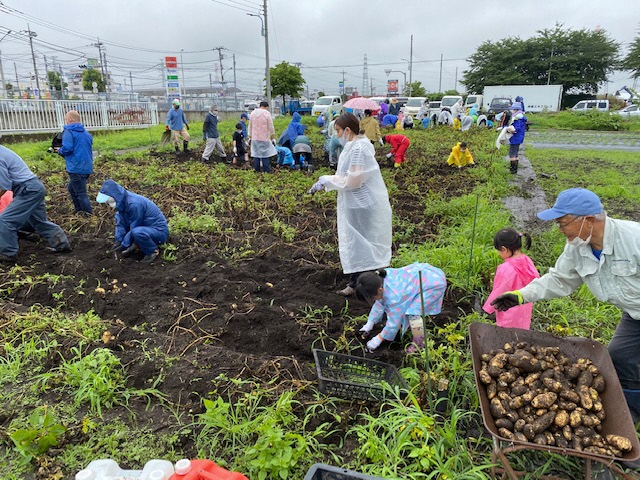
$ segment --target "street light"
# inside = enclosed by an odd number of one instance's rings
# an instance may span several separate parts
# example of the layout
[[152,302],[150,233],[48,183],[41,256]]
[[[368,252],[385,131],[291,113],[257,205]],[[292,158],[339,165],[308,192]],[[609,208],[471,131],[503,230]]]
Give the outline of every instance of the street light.
[[402,71],[399,71],[390,69],[386,69],[384,70],[387,76],[388,77],[390,73],[394,72],[401,73],[404,77],[404,89],[406,90],[407,85],[406,78],[406,73]]
[[263,12],[264,18],[260,15],[256,14],[247,13],[248,16],[257,17],[260,19],[262,28],[261,29],[261,34],[265,39],[265,48],[266,64],[265,69],[266,87],[267,101],[269,105],[270,112],[272,107],[271,102],[271,86],[270,69],[269,54],[268,33],[267,10],[267,4],[266,0],[264,0]]

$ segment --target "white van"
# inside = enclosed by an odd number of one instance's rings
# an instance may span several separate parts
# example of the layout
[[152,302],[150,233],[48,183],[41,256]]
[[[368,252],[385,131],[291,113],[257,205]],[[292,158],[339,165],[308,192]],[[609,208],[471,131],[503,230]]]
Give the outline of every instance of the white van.
[[422,106],[424,101],[427,97],[409,97],[404,107],[404,113],[415,117]]
[[572,110],[577,111],[587,111],[591,109],[595,109],[599,111],[605,111],[603,112],[609,111],[610,105],[608,100],[582,100],[572,107]]
[[329,109],[335,113],[339,113],[343,106],[342,100],[340,96],[322,96],[317,99],[314,104],[312,108],[312,116],[318,116]]
[[475,94],[469,94],[466,99],[464,107],[465,107],[465,110],[472,107],[475,104],[479,105],[478,106],[478,110],[483,110],[483,95]]

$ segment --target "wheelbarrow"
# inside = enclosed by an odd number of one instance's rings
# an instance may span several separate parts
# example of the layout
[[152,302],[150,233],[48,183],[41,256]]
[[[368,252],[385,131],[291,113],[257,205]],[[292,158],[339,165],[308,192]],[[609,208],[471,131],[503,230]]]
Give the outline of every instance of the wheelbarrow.
[[[632,418],[614,367],[607,349],[600,343],[586,338],[570,337],[561,338],[547,333],[511,328],[506,328],[480,323],[474,323],[469,326],[469,333],[475,380],[479,398],[484,425],[493,438],[494,449],[492,456],[492,464],[502,463],[503,468],[492,467],[492,474],[495,478],[497,472],[515,480],[523,474],[512,469],[506,454],[520,450],[535,450],[579,457],[585,459],[585,479],[591,478],[591,462],[596,461],[605,465],[611,470],[625,479],[636,479],[640,477],[625,474],[613,461],[633,461],[640,458],[640,447]],[[632,444],[632,449],[620,457],[612,457],[574,449],[543,445],[504,438],[500,435],[490,412],[490,403],[485,386],[479,379],[479,371],[482,365],[481,355],[502,348],[506,342],[512,343],[525,342],[531,345],[558,347],[573,361],[582,358],[590,359],[597,367],[606,380],[606,388],[600,395],[604,411],[608,414],[602,424],[601,435],[616,434],[628,438]],[[540,479],[556,479],[559,477],[541,476]]]

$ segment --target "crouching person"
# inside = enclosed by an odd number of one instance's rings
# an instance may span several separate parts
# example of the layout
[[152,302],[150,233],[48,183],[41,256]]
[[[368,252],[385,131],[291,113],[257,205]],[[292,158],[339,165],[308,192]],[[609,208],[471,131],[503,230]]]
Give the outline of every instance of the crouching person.
[[0,215],[0,262],[7,263],[15,263],[19,252],[18,231],[26,229],[37,232],[41,237],[47,240],[48,244],[45,250],[52,253],[65,253],[71,250],[69,241],[63,230],[57,225],[49,221],[46,214],[45,197],[46,190],[42,183],[17,154],[3,146],[0,146],[0,198],[11,190],[13,198]]
[[420,292],[420,276],[421,274],[425,315],[434,315],[440,313],[446,288],[446,279],[444,274],[441,270],[426,263],[415,263],[405,267],[381,269],[360,274],[357,279],[356,294],[358,298],[374,302],[366,323],[359,331],[368,335],[380,321],[385,313],[387,318],[385,326],[380,334],[373,337],[367,344],[368,349],[372,351],[379,347],[383,340],[393,341],[399,331],[405,332],[411,326],[413,338],[412,344],[405,350],[409,353],[413,353],[424,346],[424,331],[421,318],[422,308],[422,302]]
[[138,250],[145,254],[142,263],[152,263],[159,254],[159,246],[168,240],[169,232],[167,220],[158,207],[150,200],[145,197],[129,191],[110,178],[104,182],[96,199],[97,203],[106,203],[116,210],[115,245],[115,251],[125,258],[130,256]]

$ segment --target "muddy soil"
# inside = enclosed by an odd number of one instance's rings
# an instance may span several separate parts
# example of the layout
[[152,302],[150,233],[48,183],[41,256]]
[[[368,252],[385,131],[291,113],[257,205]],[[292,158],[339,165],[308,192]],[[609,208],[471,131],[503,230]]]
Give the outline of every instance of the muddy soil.
[[[170,242],[178,247],[173,262],[159,258],[152,266],[139,263],[140,258],[118,259],[112,251],[113,213],[106,208],[97,208],[93,219],[72,215],[65,185],[49,185],[48,215],[69,233],[74,251],[57,255],[43,252],[44,244],[20,240],[19,264],[31,275],[60,275],[57,283],[45,282],[19,288],[3,301],[3,309],[21,311],[35,305],[56,307],[69,315],[93,310],[109,324],[106,345],[120,358],[128,371],[130,386],[148,388],[150,379],[165,378],[158,388],[183,412],[194,414],[202,411],[201,397],[207,397],[217,375],[275,383],[285,388],[315,385],[317,379],[313,361],[312,347],[332,349],[342,340],[346,318],[367,314],[370,306],[355,299],[345,299],[334,292],[345,285],[336,249],[322,250],[322,245],[337,245],[335,205],[314,207],[287,221],[300,232],[293,242],[287,242],[261,226],[252,213],[230,212],[221,221],[237,229],[220,235],[171,235]],[[470,192],[474,186],[464,171],[455,171],[440,160],[431,164],[422,158],[419,175],[410,177],[402,171],[394,173],[397,181],[418,182],[419,190],[455,196]],[[402,193],[393,199],[394,215],[416,226],[412,234],[417,242],[437,232],[437,218],[424,222],[420,197]],[[141,425],[150,424],[157,433],[167,433],[174,428],[172,418],[160,409],[146,411],[145,401],[129,405]],[[432,320],[440,325],[457,318],[461,309],[469,311],[471,306],[458,302],[456,292],[447,292],[443,313]],[[188,201],[206,200],[210,190],[197,186],[182,191],[180,196],[166,195],[159,205],[166,212],[188,192]],[[372,357],[401,366],[404,356],[402,343],[396,341],[380,348]],[[250,241],[253,254],[233,259],[221,253]],[[131,181],[127,186],[130,190],[149,195],[150,189]],[[122,408],[110,409],[106,417],[128,416]],[[354,330],[348,340],[361,347],[353,353],[365,354]],[[306,313],[327,307],[330,311],[324,318]],[[0,281],[9,279],[8,267],[0,265]],[[156,350],[177,360],[168,363],[165,356],[149,355]],[[193,455],[192,444],[183,445],[185,456]],[[418,162],[417,153],[410,150],[408,162]],[[51,401],[68,403],[72,399],[59,396]],[[92,179],[95,188],[103,179],[98,175]],[[61,343],[68,353],[69,339]],[[137,164],[145,160],[123,159]],[[320,329],[327,334],[320,342]],[[89,349],[104,346],[98,342]],[[172,154],[166,161],[176,161]],[[287,171],[274,175],[291,175]]]

